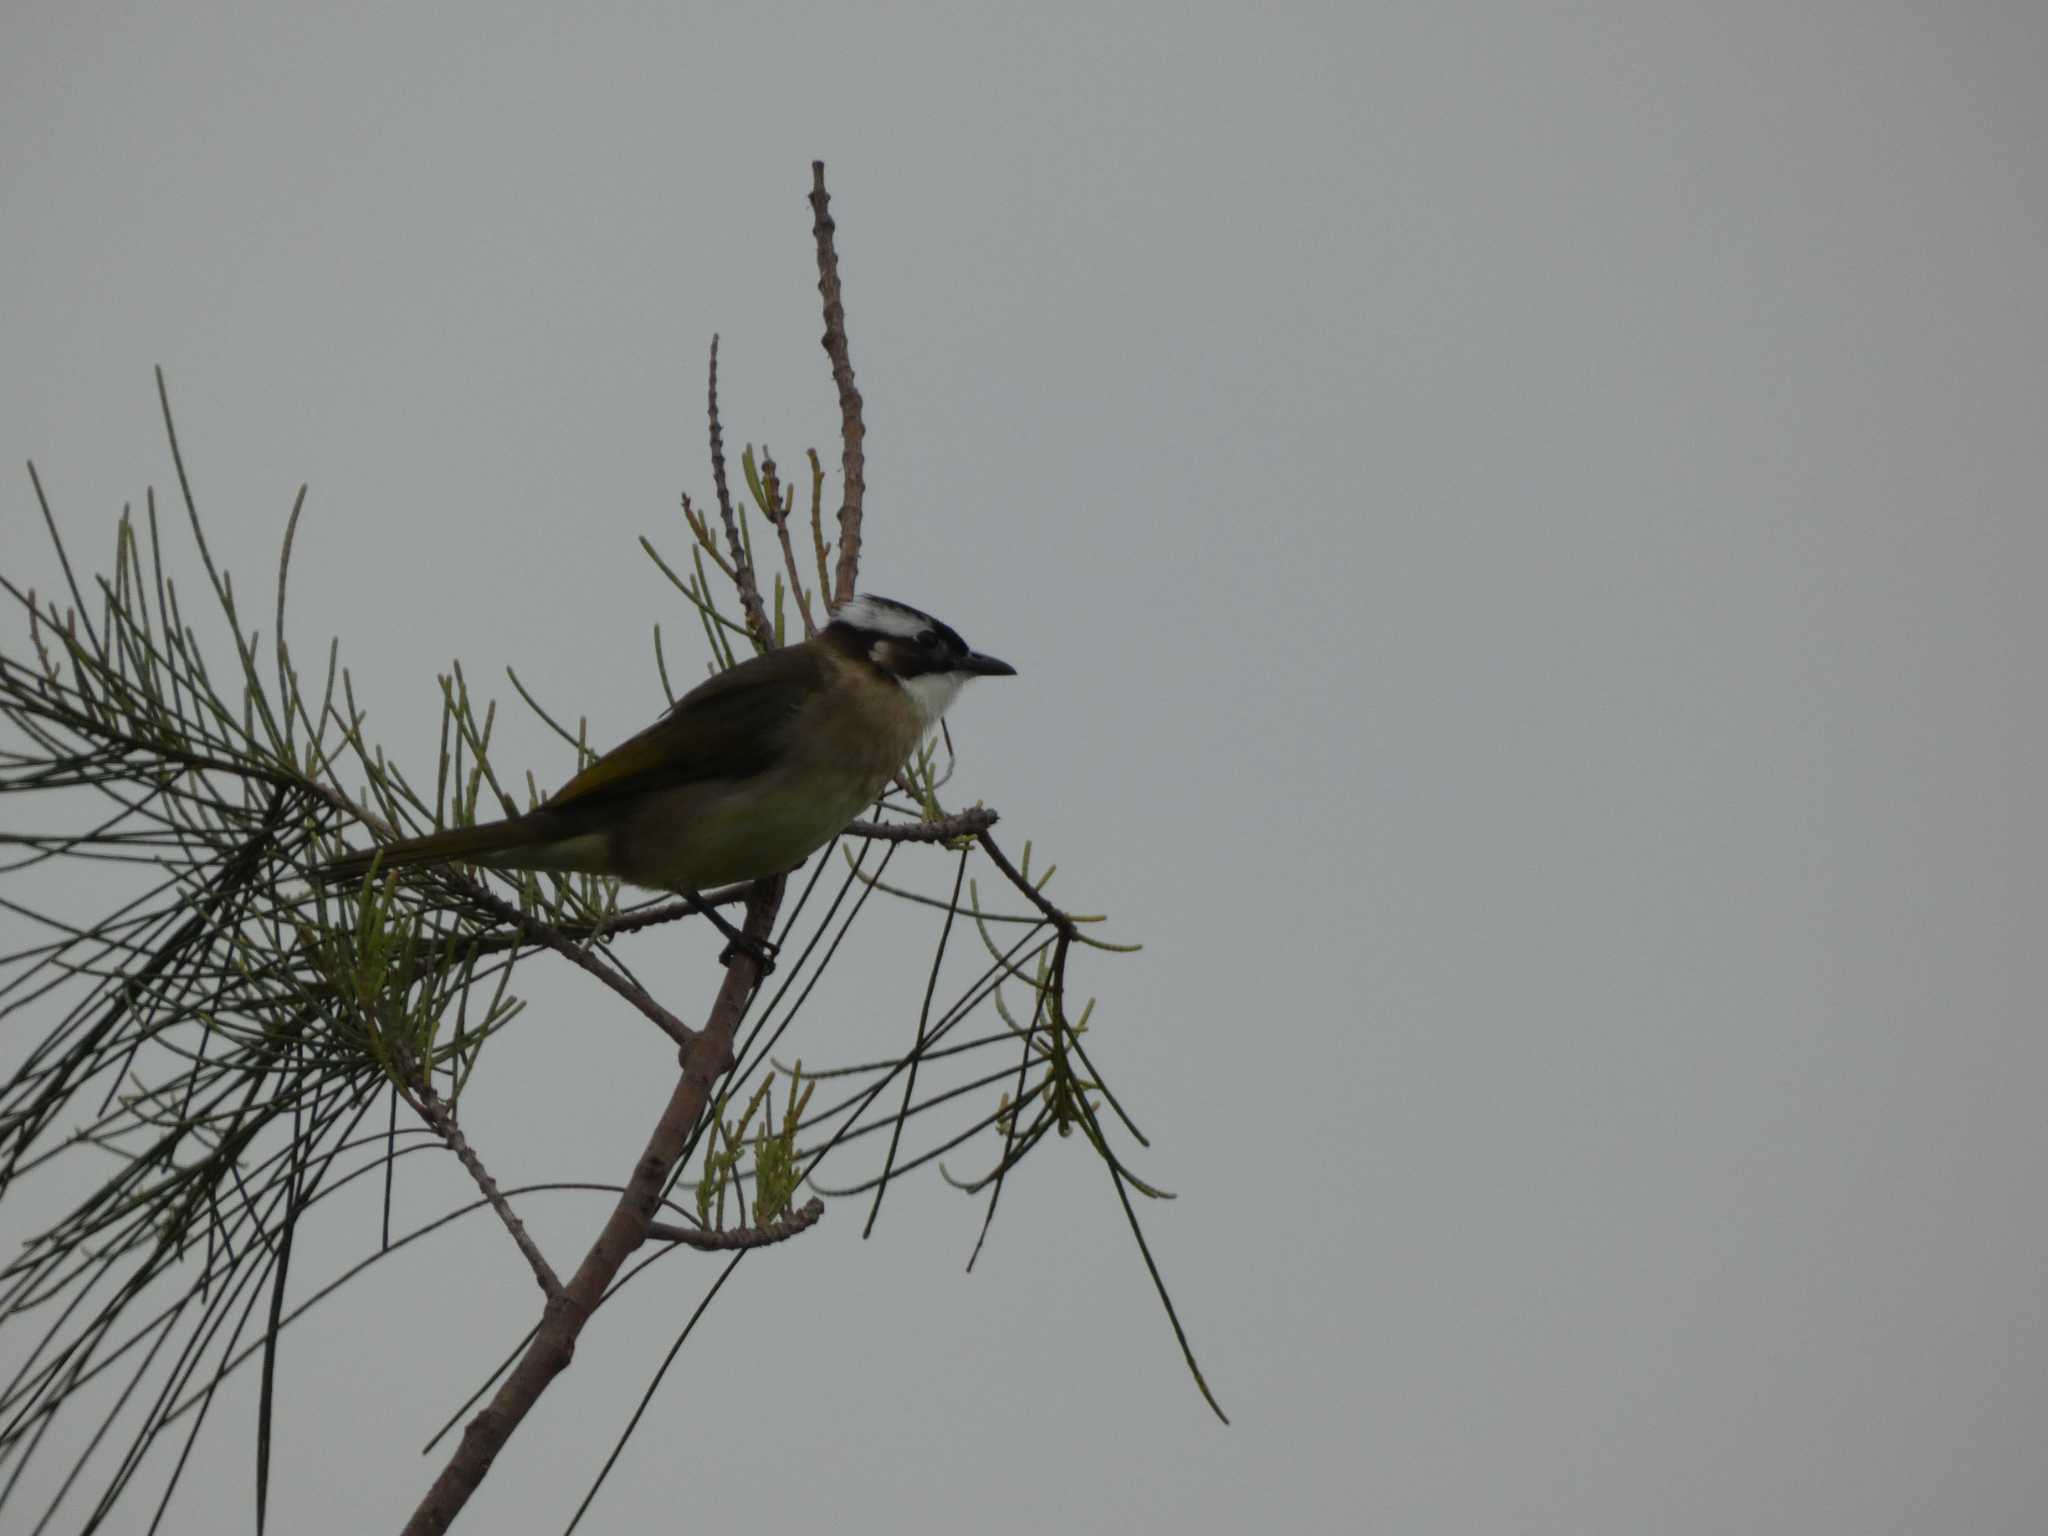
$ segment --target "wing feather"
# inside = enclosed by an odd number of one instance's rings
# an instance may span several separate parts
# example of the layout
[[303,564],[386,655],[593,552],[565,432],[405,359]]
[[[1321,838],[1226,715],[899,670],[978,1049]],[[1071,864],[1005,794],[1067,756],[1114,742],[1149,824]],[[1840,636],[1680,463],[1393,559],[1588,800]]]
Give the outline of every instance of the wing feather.
[[667,715],[586,767],[544,804],[547,811],[579,811],[655,789],[696,782],[747,778],[768,770],[786,752],[788,726],[825,681],[824,664],[809,645],[793,645],[759,656],[707,680],[675,703]]

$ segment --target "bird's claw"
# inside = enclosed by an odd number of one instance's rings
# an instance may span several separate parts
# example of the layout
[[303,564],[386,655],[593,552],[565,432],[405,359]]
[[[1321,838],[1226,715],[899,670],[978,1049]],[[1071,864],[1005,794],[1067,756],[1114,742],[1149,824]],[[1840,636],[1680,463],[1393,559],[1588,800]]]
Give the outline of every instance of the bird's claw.
[[729,967],[736,956],[743,954],[754,963],[759,977],[765,979],[774,969],[779,946],[772,941],[743,933],[735,933],[719,955],[720,963]]

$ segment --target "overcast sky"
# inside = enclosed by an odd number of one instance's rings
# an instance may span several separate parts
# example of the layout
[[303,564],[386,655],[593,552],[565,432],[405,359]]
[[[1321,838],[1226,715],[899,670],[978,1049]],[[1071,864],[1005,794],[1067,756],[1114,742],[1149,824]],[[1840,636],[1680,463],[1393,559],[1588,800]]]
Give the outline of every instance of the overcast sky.
[[[867,586],[931,609],[1020,670],[955,708],[959,800],[986,799],[1141,956],[1088,962],[1095,1047],[1154,1141],[1138,1165],[1182,1198],[1147,1215],[1229,1429],[1191,1391],[1102,1171],[1078,1142],[1049,1148],[1012,1189],[979,1270],[962,1275],[980,1207],[921,1179],[862,1244],[856,1203],[738,1271],[611,1478],[585,1530],[2038,1531],[2048,1410],[2042,643],[2048,441],[2046,23],[2034,5],[622,6],[598,22],[553,5],[112,7],[13,2],[0,23],[0,458],[33,459],[80,548],[99,559],[120,506],[171,480],[149,368],[163,364],[216,550],[261,590],[301,481],[294,634],[302,652],[337,634],[386,745],[428,763],[449,659],[501,694],[504,666],[615,741],[660,708],[650,628],[685,646],[695,630],[635,541],[683,542],[676,492],[710,493],[701,417],[706,343],[722,332],[727,439],[837,452],[805,199],[811,158],[828,160],[869,437]],[[416,1449],[532,1318],[535,1290],[499,1230],[477,1222],[391,1263],[286,1338],[272,1528],[316,1534],[396,1529],[440,1463]],[[472,1136],[508,1177],[619,1178],[669,1086],[662,1043],[587,984],[531,965],[528,1010],[464,1100]],[[559,1531],[716,1261],[677,1259],[608,1308],[459,1528]],[[913,938],[850,969],[806,1047],[909,1036],[926,952]],[[249,1528],[253,1381],[223,1399],[171,1531]],[[2,491],[7,574],[51,580],[25,474]],[[709,992],[703,951],[634,950],[679,1009]],[[497,756],[558,784],[566,752],[515,714]],[[561,1202],[533,1218],[566,1263],[598,1212]],[[365,1241],[366,1213],[299,1259],[310,1284]]]

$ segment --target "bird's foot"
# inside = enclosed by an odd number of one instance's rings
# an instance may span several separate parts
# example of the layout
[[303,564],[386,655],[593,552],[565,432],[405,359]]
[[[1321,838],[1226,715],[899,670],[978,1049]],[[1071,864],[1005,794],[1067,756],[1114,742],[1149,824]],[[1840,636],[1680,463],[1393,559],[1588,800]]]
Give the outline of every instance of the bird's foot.
[[753,937],[734,925],[695,892],[683,892],[684,898],[691,907],[712,922],[728,941],[719,956],[721,965],[729,966],[736,955],[743,954],[754,962],[759,976],[764,979],[772,972],[779,947],[769,939]]
[[729,967],[736,956],[744,955],[754,963],[759,977],[764,980],[774,969],[779,946],[772,941],[733,930],[719,958],[721,964]]

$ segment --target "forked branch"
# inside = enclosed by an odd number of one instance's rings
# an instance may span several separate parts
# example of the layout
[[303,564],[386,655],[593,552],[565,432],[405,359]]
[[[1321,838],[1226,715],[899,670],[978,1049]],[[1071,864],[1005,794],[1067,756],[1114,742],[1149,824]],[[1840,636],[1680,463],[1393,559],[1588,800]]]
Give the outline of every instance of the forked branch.
[[[676,1086],[605,1225],[558,1298],[549,1301],[536,1334],[488,1404],[466,1426],[457,1449],[405,1527],[406,1536],[427,1536],[446,1531],[489,1471],[497,1455],[555,1377],[571,1362],[577,1339],[627,1259],[647,1240],[670,1173],[680,1160],[720,1078],[733,1067],[736,1030],[761,976],[753,954],[737,946],[707,1021],[690,1048]],[[758,942],[770,936],[782,893],[780,880],[759,882],[749,901],[744,933]]]
[[[479,1485],[511,1435],[574,1354],[574,1343],[627,1259],[648,1240],[668,1178],[688,1149],[718,1083],[736,1064],[734,1044],[738,1025],[762,977],[754,955],[736,945],[709,1015],[684,1050],[683,1071],[604,1228],[558,1297],[551,1297],[535,1335],[488,1405],[466,1425],[460,1444],[406,1526],[408,1536],[445,1531]],[[840,513],[841,544],[837,575],[839,601],[852,595],[857,580],[863,479],[861,402],[853,383],[822,162],[814,162],[812,193],[827,351],[840,394],[846,499]],[[750,629],[763,646],[774,643],[727,492],[717,411],[714,354],[710,414],[714,468],[728,537]],[[750,892],[743,932],[758,943],[770,938],[781,903],[783,881],[758,881]]]

